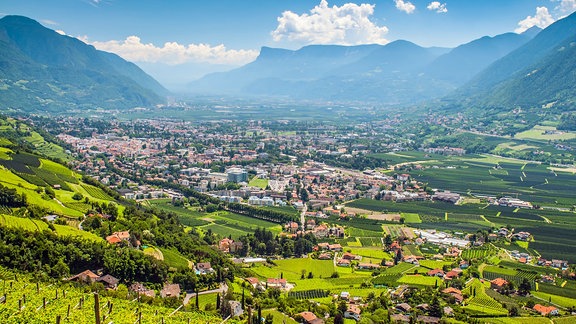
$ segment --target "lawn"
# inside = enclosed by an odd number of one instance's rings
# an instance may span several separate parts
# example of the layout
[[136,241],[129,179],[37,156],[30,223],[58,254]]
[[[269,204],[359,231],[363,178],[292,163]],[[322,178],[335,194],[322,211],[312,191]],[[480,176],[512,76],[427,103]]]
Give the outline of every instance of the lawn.
[[301,279],[303,269],[306,277],[310,271],[315,278],[329,278],[335,271],[334,265],[332,260],[317,260],[309,258],[294,258],[292,259],[275,260],[276,266],[268,267],[264,265],[257,265],[251,269],[262,278],[280,278],[281,276],[291,282]]
[[422,221],[420,217],[417,213],[401,213],[401,217],[403,217],[405,221],[405,223],[422,223]]
[[248,183],[249,186],[254,187],[260,187],[258,188],[265,189],[268,185],[268,179],[263,179],[255,177]]

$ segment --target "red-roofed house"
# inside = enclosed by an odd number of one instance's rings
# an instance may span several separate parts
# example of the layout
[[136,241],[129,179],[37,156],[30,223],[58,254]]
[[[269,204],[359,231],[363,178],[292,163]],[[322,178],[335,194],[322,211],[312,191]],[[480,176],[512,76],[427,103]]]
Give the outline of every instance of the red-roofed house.
[[493,289],[499,289],[503,287],[508,284],[508,281],[502,278],[496,278],[490,281],[491,287]]
[[445,274],[443,270],[438,268],[436,269],[434,269],[427,272],[428,276],[430,276],[443,277]]
[[543,316],[554,315],[552,316],[559,315],[559,312],[557,308],[553,306],[544,306],[540,304],[536,304],[532,309],[538,312]]

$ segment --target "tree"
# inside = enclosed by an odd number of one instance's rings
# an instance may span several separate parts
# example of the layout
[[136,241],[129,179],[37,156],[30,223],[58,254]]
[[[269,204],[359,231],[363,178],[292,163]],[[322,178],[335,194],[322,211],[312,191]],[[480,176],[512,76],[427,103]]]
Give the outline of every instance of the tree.
[[430,316],[441,318],[443,314],[443,311],[440,304],[438,297],[435,295],[430,305],[430,310],[429,312]]
[[523,280],[520,284],[518,288],[518,293],[522,295],[528,295],[531,289],[531,285],[530,282],[527,278],[523,278]]
[[519,316],[519,311],[517,307],[516,306],[512,306],[509,311],[509,316],[514,317]]

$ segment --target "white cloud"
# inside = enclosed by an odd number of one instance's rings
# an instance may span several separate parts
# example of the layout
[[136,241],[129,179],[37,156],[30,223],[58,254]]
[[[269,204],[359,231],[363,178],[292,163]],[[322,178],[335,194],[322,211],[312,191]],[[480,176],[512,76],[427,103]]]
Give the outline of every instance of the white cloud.
[[54,25],[52,26],[60,25],[56,22],[48,19],[42,19],[44,20],[40,20],[40,22],[46,25]]
[[284,11],[281,17],[277,17],[278,23],[277,28],[271,33],[274,41],[279,42],[283,40],[294,41],[307,44],[329,44],[352,45],[375,43],[380,44],[385,44],[389,42],[384,37],[388,32],[387,26],[379,26],[370,20],[374,12],[375,5],[371,4],[364,4],[346,3],[339,7],[335,5],[329,8],[327,0],[321,0],[320,4],[311,9],[309,14],[305,13],[300,15],[290,11]]
[[545,28],[552,24],[555,20],[549,12],[547,7],[537,7],[535,16],[527,16],[525,19],[518,22],[518,26],[515,30],[516,33],[521,33],[534,26],[541,28]]
[[408,14],[410,14],[414,12],[416,8],[415,5],[408,1],[400,0],[395,0],[396,8],[407,13]]
[[140,38],[136,36],[130,36],[122,41],[112,40],[103,42],[95,41],[88,41],[87,37],[81,37],[80,39],[100,50],[114,53],[129,61],[136,62],[161,63],[172,65],[176,65],[190,62],[216,64],[241,65],[254,60],[258,56],[258,51],[254,50],[234,50],[228,49],[222,44],[216,46],[212,46],[208,44],[195,44],[183,45],[176,42],[166,42],[161,48],[151,43],[142,43]]
[[433,1],[428,4],[427,9],[431,11],[435,11],[438,13],[444,13],[448,12],[447,8],[446,7],[446,3],[441,3],[437,1]]
[[559,15],[561,19],[562,18],[576,11],[576,0],[556,0],[560,2],[555,8],[555,13],[556,11]]

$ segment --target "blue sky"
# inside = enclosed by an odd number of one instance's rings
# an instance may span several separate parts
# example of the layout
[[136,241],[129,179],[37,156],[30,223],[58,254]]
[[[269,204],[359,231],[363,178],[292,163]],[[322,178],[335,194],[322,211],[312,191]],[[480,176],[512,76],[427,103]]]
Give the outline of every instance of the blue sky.
[[545,27],[554,21],[576,10],[576,0],[446,0],[442,1],[420,0],[245,0],[52,0],[3,0],[0,6],[0,15],[13,14],[23,15],[37,20],[47,27],[81,39],[100,49],[113,52],[139,65],[162,82],[180,83],[191,80],[209,72],[228,69],[254,60],[261,46],[266,46],[296,49],[309,44],[335,44],[350,45],[370,43],[384,43],[403,38],[422,46],[454,47],[486,35],[492,36],[507,32],[520,31],[534,25]]

